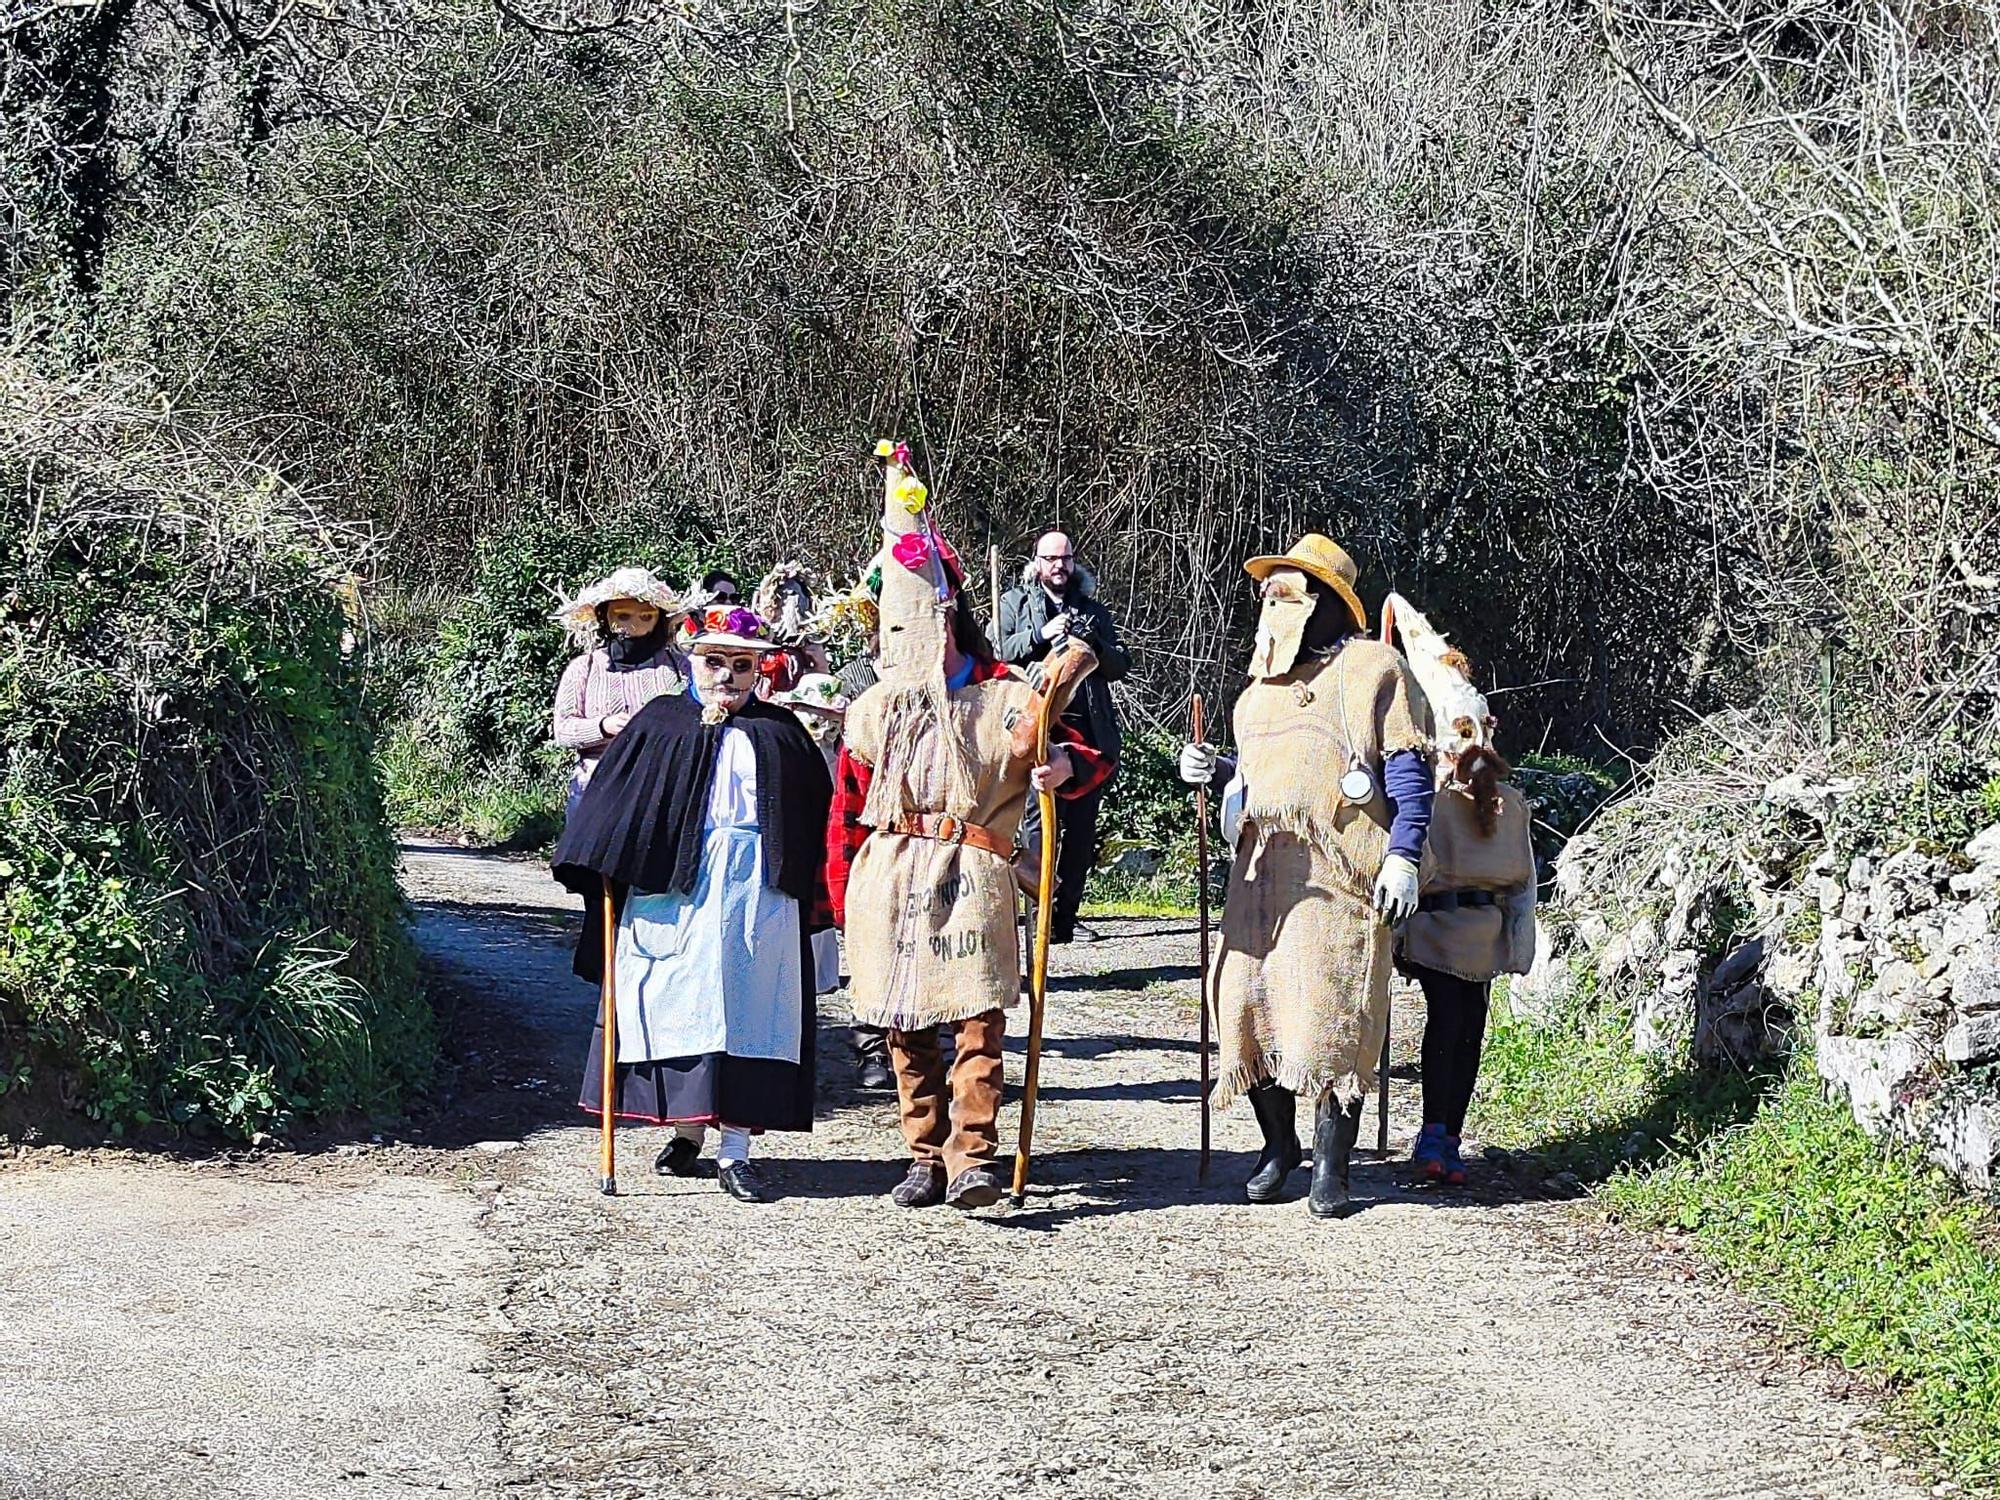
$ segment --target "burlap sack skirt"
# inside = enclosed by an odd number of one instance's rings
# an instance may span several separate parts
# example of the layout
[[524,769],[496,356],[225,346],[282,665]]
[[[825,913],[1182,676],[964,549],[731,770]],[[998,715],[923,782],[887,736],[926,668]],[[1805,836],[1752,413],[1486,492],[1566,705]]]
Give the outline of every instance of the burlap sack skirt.
[[959,1020],[1016,1004],[1020,981],[1014,878],[1011,863],[988,850],[877,830],[862,844],[849,877],[846,913],[851,1002],[856,1023],[908,1031]]
[[1330,1090],[1345,1105],[1374,1089],[1387,1021],[1392,937],[1373,909],[1372,880],[1363,877],[1337,842],[1323,843],[1297,832],[1267,827],[1252,819],[1245,821],[1230,874],[1219,944],[1212,971],[1221,1066],[1214,1103],[1221,1109],[1253,1085],[1271,1080],[1313,1101]]

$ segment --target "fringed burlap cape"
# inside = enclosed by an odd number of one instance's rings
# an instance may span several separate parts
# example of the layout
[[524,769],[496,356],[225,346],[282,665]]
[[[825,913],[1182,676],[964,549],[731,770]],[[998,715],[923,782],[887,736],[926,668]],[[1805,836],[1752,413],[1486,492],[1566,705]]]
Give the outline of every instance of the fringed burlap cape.
[[[1313,1100],[1329,1090],[1348,1104],[1373,1088],[1386,1023],[1392,937],[1372,908],[1372,887],[1387,849],[1390,814],[1381,786],[1384,754],[1426,748],[1403,658],[1382,644],[1356,636],[1330,659],[1303,662],[1280,679],[1252,682],[1235,704],[1234,725],[1248,797],[1230,876],[1213,981],[1221,1059],[1215,1106],[1224,1108],[1242,1091],[1268,1079]],[[1359,805],[1344,801],[1338,787],[1352,750],[1375,778],[1375,796]]]
[[[867,691],[849,708],[846,720],[848,750],[872,768],[863,822],[875,830],[860,847],[848,879],[846,909],[851,999],[856,1022],[908,1031],[959,1020],[1015,1004],[1020,983],[1011,862],[986,850],[881,830],[906,814],[948,814],[983,826],[1009,844],[1017,833],[1029,793],[1030,764],[1010,753],[1008,711],[1029,712],[1034,692],[1018,674],[969,684],[950,694],[945,714],[927,700],[925,687],[896,688],[885,682]],[[940,724],[947,712],[955,741],[942,741]]]

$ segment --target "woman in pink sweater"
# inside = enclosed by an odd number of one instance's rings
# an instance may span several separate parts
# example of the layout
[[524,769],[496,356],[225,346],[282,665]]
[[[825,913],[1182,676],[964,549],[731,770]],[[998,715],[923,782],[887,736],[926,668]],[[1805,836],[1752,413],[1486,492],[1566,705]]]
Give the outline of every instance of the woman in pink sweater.
[[555,613],[575,642],[586,648],[567,665],[557,688],[553,714],[553,738],[557,744],[577,751],[579,760],[570,780],[566,811],[572,813],[601,755],[638,709],[655,697],[685,693],[688,684],[687,663],[677,644],[676,631],[689,602],[645,568],[623,568],[592,585]]

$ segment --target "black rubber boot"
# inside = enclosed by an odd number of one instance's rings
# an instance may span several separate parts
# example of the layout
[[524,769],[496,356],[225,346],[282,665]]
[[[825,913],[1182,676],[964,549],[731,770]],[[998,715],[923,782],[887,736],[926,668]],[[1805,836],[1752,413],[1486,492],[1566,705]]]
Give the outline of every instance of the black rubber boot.
[[1342,1217],[1354,1211],[1349,1191],[1349,1175],[1352,1152],[1357,1140],[1364,1100],[1358,1099],[1344,1111],[1330,1095],[1318,1105],[1315,1123],[1315,1147],[1308,1207],[1314,1216],[1325,1218]]
[[1296,1095],[1274,1083],[1264,1083],[1249,1089],[1248,1096],[1263,1136],[1264,1147],[1253,1173],[1245,1184],[1246,1199],[1254,1203],[1275,1202],[1282,1198],[1286,1178],[1303,1161],[1303,1152],[1296,1131]]

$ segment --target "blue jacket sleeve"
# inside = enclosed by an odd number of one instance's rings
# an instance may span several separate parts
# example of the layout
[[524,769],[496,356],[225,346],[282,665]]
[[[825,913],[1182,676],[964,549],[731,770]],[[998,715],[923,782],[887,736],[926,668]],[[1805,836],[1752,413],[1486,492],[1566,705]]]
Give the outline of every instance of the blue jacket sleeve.
[[1432,814],[1434,783],[1430,764],[1422,754],[1411,749],[1389,753],[1384,762],[1384,788],[1392,817],[1388,853],[1404,856],[1414,862],[1420,859]]

